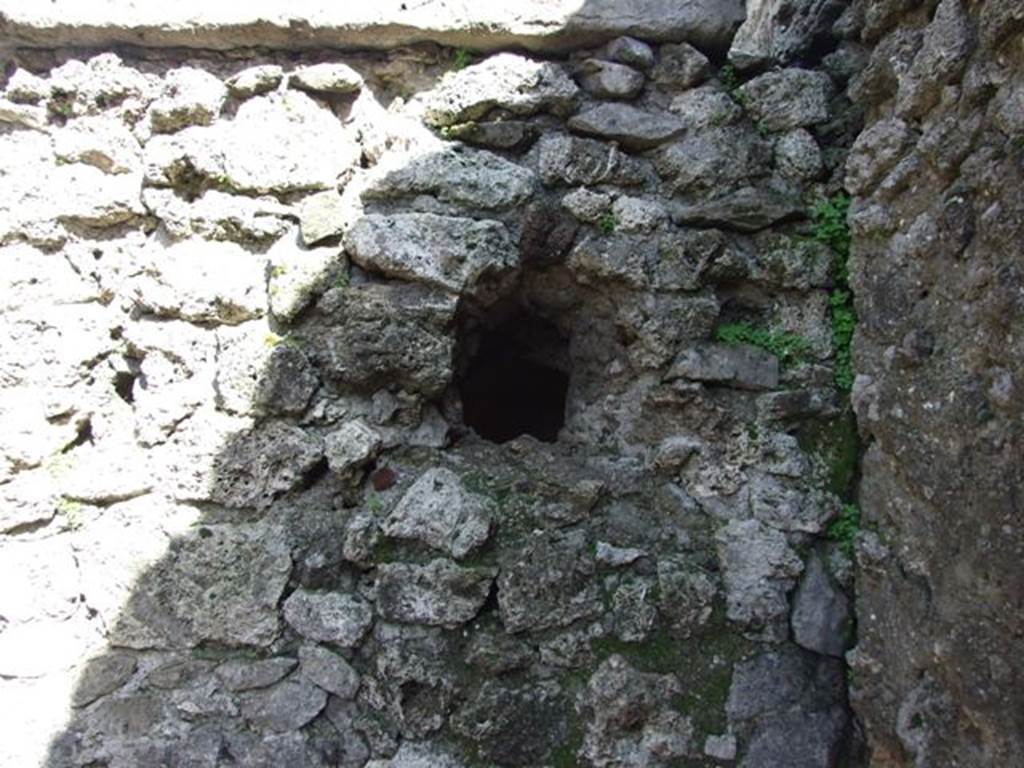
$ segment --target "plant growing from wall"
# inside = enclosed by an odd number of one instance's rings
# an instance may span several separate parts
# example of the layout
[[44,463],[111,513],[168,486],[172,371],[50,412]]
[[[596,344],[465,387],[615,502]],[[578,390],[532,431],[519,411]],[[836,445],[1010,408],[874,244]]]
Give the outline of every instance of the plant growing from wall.
[[834,381],[839,390],[846,392],[851,390],[854,376],[853,371],[851,345],[857,319],[853,304],[853,296],[849,284],[848,262],[851,240],[847,219],[851,199],[843,192],[821,201],[812,210],[812,217],[815,224],[814,239],[829,246],[835,255],[835,285],[829,297],[833,345],[835,351],[834,370]]
[[809,341],[798,334],[758,327],[746,322],[724,324],[716,329],[715,336],[718,341],[732,345],[744,343],[758,347],[775,355],[783,366],[796,364],[804,361],[810,349]]

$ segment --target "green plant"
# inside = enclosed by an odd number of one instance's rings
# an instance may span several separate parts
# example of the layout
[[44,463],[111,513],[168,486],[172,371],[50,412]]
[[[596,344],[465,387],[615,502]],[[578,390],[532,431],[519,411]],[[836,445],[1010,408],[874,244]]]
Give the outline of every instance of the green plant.
[[617,225],[617,221],[614,215],[610,213],[606,213],[599,218],[598,227],[604,234],[612,234],[616,229]]
[[830,198],[822,200],[813,207],[811,214],[815,225],[814,234],[815,239],[830,246],[841,259],[841,272],[840,276],[843,281],[847,280],[846,263],[849,253],[851,240],[847,220],[851,200],[845,193],[840,193]]
[[756,125],[757,132],[761,138],[767,138],[770,133],[768,126],[764,121],[759,121]]
[[459,48],[454,51],[452,62],[452,69],[456,70],[461,70],[472,64],[472,56],[468,49],[463,48]]
[[383,511],[384,507],[383,499],[374,494],[368,497],[366,504],[368,510],[374,514],[378,514]]
[[739,82],[737,72],[734,65],[727,63],[719,71],[719,79],[725,89],[729,94],[734,96],[739,86]]
[[853,307],[851,291],[837,288],[831,292],[829,299],[831,314],[832,336],[834,352],[834,380],[838,389],[845,392],[852,390],[854,376],[852,358],[852,341],[856,324],[856,315]]
[[835,542],[848,557],[853,557],[855,539],[861,528],[861,512],[855,504],[843,504],[839,516],[831,523],[826,531],[826,536],[830,541]]
[[720,326],[715,333],[716,340],[731,345],[745,343],[758,347],[776,356],[784,366],[803,362],[810,350],[810,342],[801,336],[792,333],[756,327],[747,322],[739,322]]
[[834,380],[837,388],[843,391],[851,391],[854,377],[852,361],[852,341],[857,319],[853,304],[853,295],[849,285],[848,261],[850,252],[851,238],[847,221],[850,199],[846,194],[841,193],[821,201],[812,209],[815,240],[829,246],[835,254],[835,285],[829,297],[833,346],[835,351],[834,370]]

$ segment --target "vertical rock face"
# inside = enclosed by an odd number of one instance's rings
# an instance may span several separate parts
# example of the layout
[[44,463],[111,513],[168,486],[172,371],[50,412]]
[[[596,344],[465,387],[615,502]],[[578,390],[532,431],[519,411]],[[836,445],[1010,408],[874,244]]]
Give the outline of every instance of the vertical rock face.
[[[218,48],[261,40],[286,52],[147,51],[140,59],[17,50],[0,83],[0,321],[7,332],[0,363],[0,710],[15,737],[0,741],[2,765],[63,767],[163,765],[428,766],[834,766],[857,763],[862,729],[870,766],[1012,765],[1022,747],[1019,640],[1022,382],[1024,95],[1024,16],[1017,3],[749,1],[745,24],[740,1],[643,2],[587,2],[558,28],[531,3],[521,23],[482,31],[479,52],[526,40],[573,50],[563,60],[420,47],[370,54],[295,50],[266,24],[195,32]],[[110,38],[183,42],[172,26],[137,18]],[[21,14],[0,21],[14,35],[39,42],[69,34]],[[851,288],[857,298],[856,377],[850,394]],[[439,19],[429,39],[465,31],[464,19]],[[851,399],[867,449],[859,473]],[[106,39],[95,26],[79,42]]]
[[937,3],[858,3],[849,14],[875,49],[865,69],[851,81],[850,90],[870,118],[847,164],[847,185],[856,195],[850,219],[854,235],[852,278],[861,322],[856,341],[857,378],[853,395],[861,430],[869,444],[863,466],[862,507],[876,533],[865,534],[859,547],[858,646],[851,656],[854,707],[865,723],[874,766],[1002,765],[1019,761],[1024,742],[1021,653],[1024,533],[1020,523],[1024,403],[1022,341],[1024,265],[1020,243],[1024,233],[1024,112],[1022,105],[1024,9],[1016,2],[967,3],[945,0]]

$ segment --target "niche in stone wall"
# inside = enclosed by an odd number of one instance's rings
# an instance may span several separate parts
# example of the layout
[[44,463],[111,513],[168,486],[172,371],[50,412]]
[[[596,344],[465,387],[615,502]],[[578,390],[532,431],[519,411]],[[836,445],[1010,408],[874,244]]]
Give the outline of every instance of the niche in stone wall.
[[553,320],[546,318],[511,296],[486,309],[470,312],[460,324],[457,391],[461,404],[463,423],[484,439],[496,443],[502,443],[523,435],[529,435],[543,442],[555,442],[565,422],[566,402],[570,376],[569,339]]

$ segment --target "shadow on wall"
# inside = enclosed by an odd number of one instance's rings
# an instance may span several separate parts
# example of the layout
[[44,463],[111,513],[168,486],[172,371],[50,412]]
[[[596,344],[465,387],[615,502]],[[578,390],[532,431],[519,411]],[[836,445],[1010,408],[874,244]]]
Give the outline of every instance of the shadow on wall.
[[[437,476],[423,496],[437,499],[429,515],[384,538],[377,529],[424,469],[441,462],[441,450],[465,433],[458,386],[516,390],[518,381],[478,367],[505,339],[492,308],[509,298],[564,347],[544,356],[551,387],[570,401],[563,438],[584,444],[593,437],[583,407],[597,397],[609,359],[626,346],[607,307],[595,308],[587,288],[567,289],[561,263],[578,226],[538,197],[534,176],[493,154],[452,151],[407,114],[439,124],[455,113],[476,120],[495,104],[478,90],[487,80],[434,89],[438,54],[424,48],[386,59],[375,55],[345,57],[365,78],[343,66],[310,67],[285,78],[275,61],[245,69],[219,59],[168,72],[158,59],[129,74],[111,56],[66,66],[50,84],[11,79],[23,119],[60,127],[40,189],[73,166],[72,191],[96,185],[88,200],[65,200],[16,222],[46,253],[48,275],[62,254],[77,279],[96,287],[87,305],[105,308],[88,331],[107,326],[117,347],[90,358],[89,409],[69,407],[53,417],[72,430],[47,466],[24,475],[20,489],[53,477],[45,501],[57,514],[12,525],[27,556],[7,561],[28,598],[0,620],[0,641],[7,669],[4,722],[25,724],[22,740],[50,736],[55,711],[68,718],[47,746],[46,766],[360,766],[403,745],[399,765],[458,766],[445,747],[416,745],[438,734],[455,702],[484,683],[428,659],[476,655],[477,675],[509,674],[520,697],[498,702],[501,734],[515,733],[522,718],[544,716],[499,759],[502,765],[572,764],[582,736],[564,719],[572,704],[526,674],[535,652],[510,635],[481,633],[497,650],[475,648],[462,625],[497,621],[494,560],[466,557],[488,537],[473,539],[475,496]],[[503,95],[506,114],[567,113],[576,88],[537,63],[510,72],[535,86]],[[533,127],[512,118],[490,129],[470,124],[472,140],[502,154],[529,147]],[[494,740],[468,712],[455,727],[462,747]],[[845,730],[845,710],[829,698],[815,727]],[[586,583],[570,602],[585,615],[601,609]],[[555,439],[556,406],[528,430]],[[685,732],[684,723],[652,704],[669,735]],[[40,745],[28,744],[9,764],[27,765]],[[121,188],[143,183],[143,209]],[[835,678],[839,663],[821,662],[818,678]],[[54,668],[77,668],[73,690]],[[396,563],[395,539],[414,540]],[[662,691],[652,673],[632,682]],[[111,114],[135,124],[131,131],[105,120]],[[713,315],[693,334],[706,337]],[[64,233],[41,230],[56,219]]]

